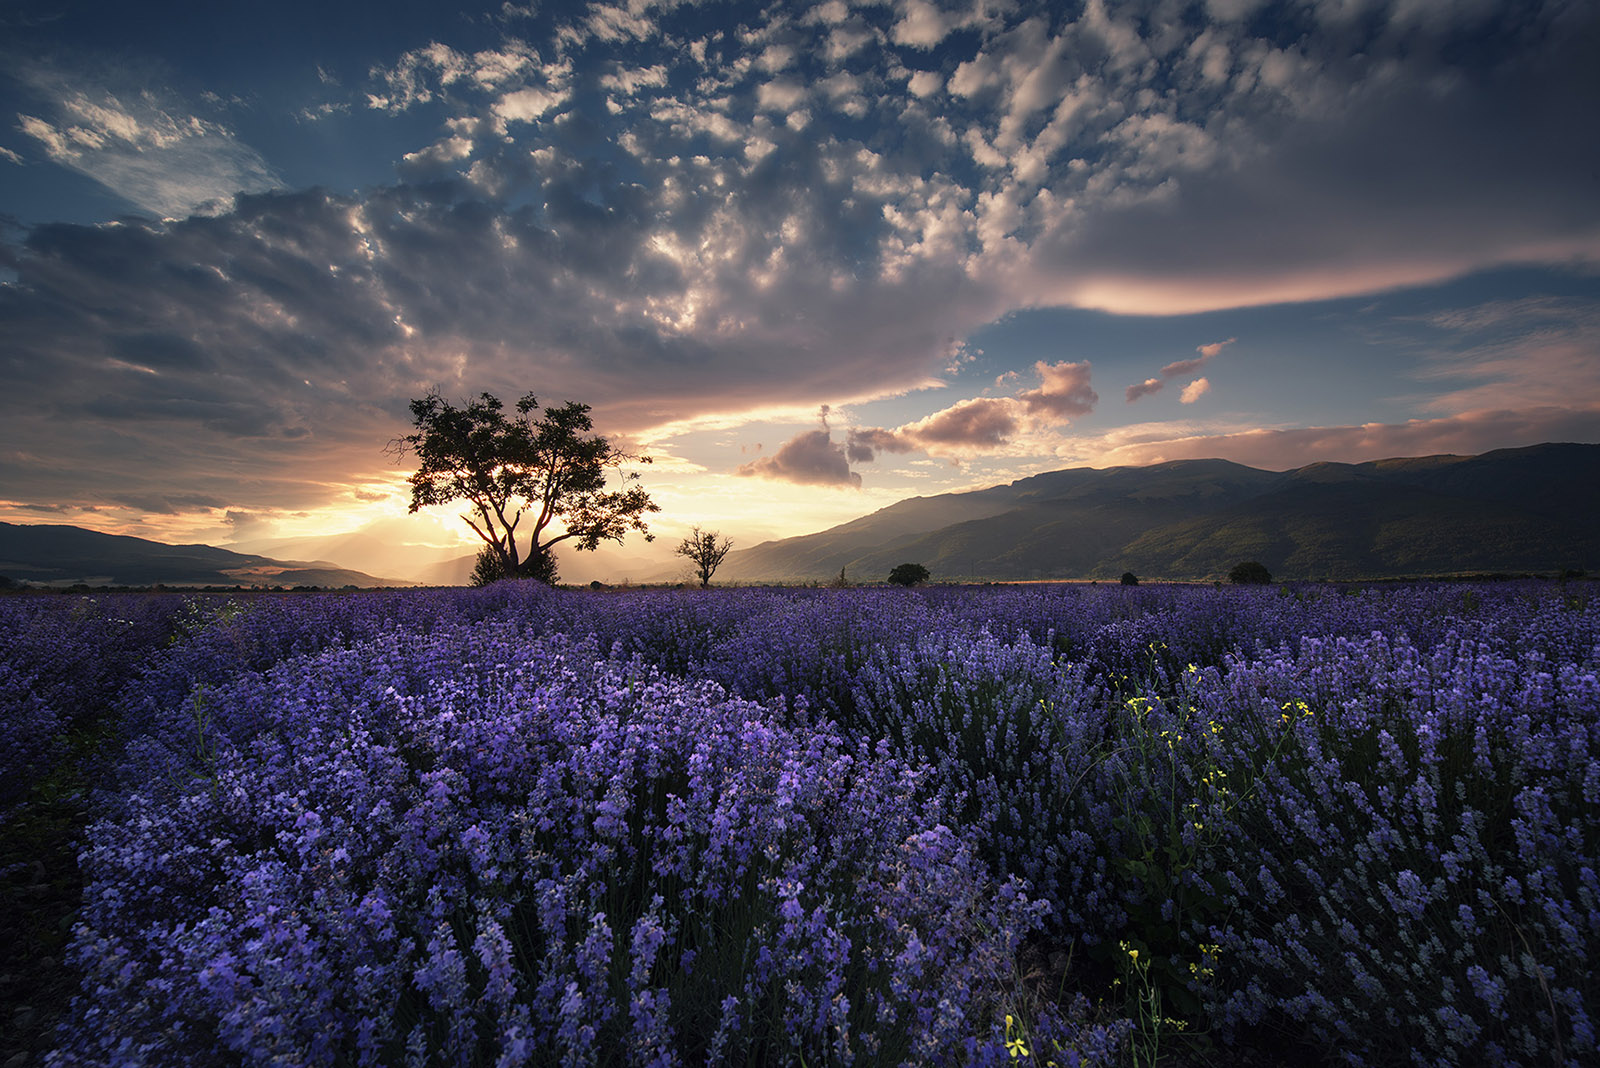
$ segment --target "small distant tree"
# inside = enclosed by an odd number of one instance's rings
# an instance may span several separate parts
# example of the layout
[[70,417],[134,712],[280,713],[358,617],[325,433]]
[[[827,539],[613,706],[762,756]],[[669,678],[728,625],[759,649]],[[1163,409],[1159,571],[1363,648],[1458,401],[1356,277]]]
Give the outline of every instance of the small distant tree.
[[696,525],[675,550],[676,554],[687,558],[695,565],[702,589],[708,587],[712,577],[732,547],[731,539],[720,537],[715,531],[703,531]]
[[1272,577],[1268,569],[1262,564],[1256,561],[1246,561],[1237,564],[1229,571],[1229,580],[1235,584],[1254,584],[1264,585],[1272,583]]
[[1135,586],[1140,583],[1136,575],[1130,571],[1123,573],[1120,579],[1121,584],[1127,586]]
[[930,579],[930,574],[927,568],[921,564],[911,563],[904,563],[893,568],[888,577],[888,582],[907,587],[926,582]]
[[[416,432],[390,442],[390,451],[401,457],[414,452],[421,466],[411,477],[412,496],[409,511],[463,499],[472,507],[462,518],[484,543],[473,582],[508,577],[555,578],[554,544],[571,539],[580,550],[593,550],[602,539],[620,542],[629,530],[651,537],[644,516],[659,510],[631,472],[621,472],[622,489],[608,488],[607,473],[631,461],[649,462],[649,458],[629,455],[591,431],[590,406],[574,402],[541,409],[531,392],[520,399],[509,415],[500,400],[487,392],[458,409],[434,391],[410,404]],[[530,512],[533,517],[524,552],[518,544],[518,525]]]

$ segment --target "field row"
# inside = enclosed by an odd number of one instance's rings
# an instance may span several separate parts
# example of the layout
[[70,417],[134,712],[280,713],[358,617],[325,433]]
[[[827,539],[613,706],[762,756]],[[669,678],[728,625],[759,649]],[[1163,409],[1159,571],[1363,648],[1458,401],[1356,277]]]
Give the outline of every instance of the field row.
[[483,590],[247,598],[11,598],[0,602],[0,801],[12,821],[42,802],[67,760],[98,760],[70,964],[81,984],[50,1064],[992,1064],[1022,1059],[1067,1066],[1164,1063],[1585,1064],[1600,1056],[1592,1016],[1600,981],[1600,605],[1579,585],[1520,583],[1339,588],[1090,587],[585,593],[505,582]]

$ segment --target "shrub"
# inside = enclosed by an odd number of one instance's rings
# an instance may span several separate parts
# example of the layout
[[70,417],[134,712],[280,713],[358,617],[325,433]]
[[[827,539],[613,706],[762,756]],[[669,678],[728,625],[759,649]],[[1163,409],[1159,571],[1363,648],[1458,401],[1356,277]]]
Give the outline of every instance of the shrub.
[[1121,584],[1127,586],[1137,586],[1139,581],[1136,575],[1130,571],[1123,573],[1120,579]]

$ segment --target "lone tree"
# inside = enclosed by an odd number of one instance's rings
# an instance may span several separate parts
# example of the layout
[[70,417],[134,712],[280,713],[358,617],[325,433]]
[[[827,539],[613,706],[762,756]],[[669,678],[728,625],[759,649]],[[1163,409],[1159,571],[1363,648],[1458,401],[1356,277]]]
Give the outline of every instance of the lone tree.
[[1235,584],[1269,584],[1273,581],[1269,570],[1262,564],[1256,561],[1246,561],[1237,564],[1229,571],[1229,580]]
[[927,568],[921,564],[911,563],[904,563],[893,568],[888,578],[888,582],[902,586],[909,587],[929,580],[930,574]]
[[[601,540],[621,542],[628,531],[636,530],[652,541],[644,516],[659,510],[631,472],[621,472],[622,489],[607,490],[607,472],[631,461],[650,462],[648,457],[628,455],[591,431],[590,406],[574,402],[541,410],[532,392],[523,396],[509,416],[500,400],[487,392],[458,409],[434,391],[410,404],[416,431],[390,443],[398,458],[414,452],[421,466],[411,477],[410,511],[463,499],[472,507],[462,518],[484,542],[473,578],[479,584],[503,577],[530,577],[554,581],[553,545],[571,539],[579,550],[594,550]],[[517,527],[529,512],[533,518],[525,555],[518,548]],[[554,523],[561,532],[550,534]]]
[[1137,577],[1132,571],[1125,571],[1120,578],[1120,584],[1130,586],[1135,586],[1140,583]]
[[695,565],[702,589],[708,587],[713,575],[733,546],[730,538],[720,537],[713,531],[703,531],[696,525],[675,550],[676,554],[687,558]]

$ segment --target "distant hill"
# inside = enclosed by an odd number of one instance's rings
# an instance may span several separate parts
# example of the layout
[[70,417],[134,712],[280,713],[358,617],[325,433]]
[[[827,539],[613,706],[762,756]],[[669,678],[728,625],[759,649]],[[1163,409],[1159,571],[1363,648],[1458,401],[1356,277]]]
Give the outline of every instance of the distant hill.
[[0,575],[31,583],[64,586],[73,584],[146,586],[263,585],[280,586],[367,587],[414,585],[405,581],[379,578],[322,561],[284,561],[200,545],[171,545],[130,536],[110,535],[68,525],[23,525],[0,523]]
[[1176,461],[1144,467],[1080,468],[1052,472],[978,491],[913,498],[820,533],[764,543],[731,553],[716,577],[723,581],[799,581],[836,577],[842,567],[851,580],[881,579],[899,562],[921,562],[939,579],[1019,580],[1117,577],[1127,569],[1144,578],[1219,579],[1240,560],[1257,559],[1280,578],[1366,578],[1432,574],[1549,571],[1600,565],[1600,444],[1546,444],[1469,456],[1444,455],[1353,464],[1319,463],[1286,472],[1268,472],[1217,459]]

